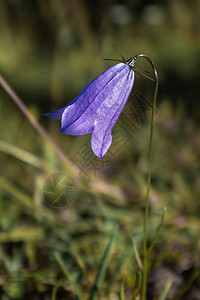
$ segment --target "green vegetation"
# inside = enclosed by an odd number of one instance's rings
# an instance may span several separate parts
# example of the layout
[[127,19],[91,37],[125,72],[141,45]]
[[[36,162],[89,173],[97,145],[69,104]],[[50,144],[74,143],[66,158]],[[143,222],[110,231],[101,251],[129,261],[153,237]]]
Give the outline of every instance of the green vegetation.
[[[3,0],[0,4],[0,73],[22,98],[27,108],[55,142],[57,151],[38,133],[4,90],[0,87],[0,118],[1,122],[0,143],[0,294],[1,300],[20,299],[52,299],[56,300],[69,299],[139,299],[142,285],[143,251],[143,223],[148,170],[148,151],[150,127],[150,109],[153,99],[154,83],[142,77],[137,78],[133,91],[133,99],[127,105],[113,133],[113,143],[105,161],[95,158],[90,149],[90,135],[72,137],[59,133],[60,121],[50,121],[41,114],[65,105],[73,99],[87,83],[113,63],[101,58],[118,58],[112,44],[116,45],[127,58],[143,52],[154,61],[160,78],[153,144],[152,177],[148,231],[148,272],[147,299],[193,299],[200,299],[199,255],[200,251],[200,179],[199,175],[200,129],[197,121],[199,117],[199,65],[200,49],[198,16],[200,11],[199,1],[169,1],[156,6],[159,10],[152,11],[139,0],[136,5],[127,0],[126,6],[130,15],[125,24],[119,24],[113,5],[97,1],[34,1],[17,1]],[[150,71],[149,66],[140,59],[140,67]],[[140,99],[146,99],[147,103],[139,107]],[[59,155],[61,149],[65,155]]]

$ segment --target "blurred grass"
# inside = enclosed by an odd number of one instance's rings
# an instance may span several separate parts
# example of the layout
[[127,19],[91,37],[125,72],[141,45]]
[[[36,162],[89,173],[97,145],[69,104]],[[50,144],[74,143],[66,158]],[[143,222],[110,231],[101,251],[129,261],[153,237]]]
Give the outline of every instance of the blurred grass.
[[[59,146],[71,157],[76,156],[79,148],[90,140],[90,136],[71,137],[59,133],[59,122],[49,122],[40,117],[42,113],[62,106],[71,101],[88,82],[110,65],[102,57],[118,57],[111,45],[115,44],[128,57],[142,52],[148,55],[154,60],[160,77],[159,102],[156,118],[152,176],[151,207],[148,234],[150,247],[163,220],[163,207],[167,208],[164,225],[156,243],[149,255],[150,269],[148,292],[149,299],[193,299],[192,292],[196,291],[198,298],[200,293],[199,261],[200,245],[199,241],[200,231],[200,179],[199,175],[200,129],[197,120],[199,116],[199,55],[200,49],[198,13],[200,9],[198,1],[192,1],[189,7],[185,1],[167,2],[159,6],[165,18],[159,25],[150,25],[144,18],[144,5],[140,1],[134,5],[130,0],[126,3],[132,16],[130,22],[122,26],[111,20],[110,11],[115,3],[72,1],[49,1],[49,8],[42,2],[22,2],[0,1],[0,24],[1,28],[0,63],[1,70],[11,84],[15,87],[37,119],[47,127]],[[86,173],[94,183],[101,175],[102,193],[93,184],[93,188],[87,186],[87,182],[80,186],[76,186],[78,193],[75,201],[59,209],[51,206],[44,199],[43,188],[47,178],[52,174],[65,172],[71,176],[52,150],[31,126],[6,94],[0,89],[0,117],[1,121],[0,142],[0,161],[1,167],[0,188],[0,293],[3,300],[14,299],[75,299],[71,282],[79,289],[83,299],[88,299],[95,281],[103,255],[111,237],[115,226],[119,226],[119,231],[112,248],[105,276],[98,294],[99,299],[131,299],[140,284],[140,271],[137,255],[141,256],[147,169],[147,150],[149,135],[149,127],[148,120],[141,128],[118,153],[115,158],[107,160],[95,177],[93,170],[84,169]],[[180,276],[180,284],[174,288],[175,282],[168,277],[164,285],[157,287],[151,280],[159,268],[165,266],[170,269],[174,277]],[[147,99],[151,99],[151,83],[137,78],[136,88],[143,91]],[[54,254],[62,258],[62,264],[67,269],[70,279],[66,277]],[[117,185],[120,192],[120,197],[108,190],[111,183]],[[126,129],[132,131],[130,124]]]

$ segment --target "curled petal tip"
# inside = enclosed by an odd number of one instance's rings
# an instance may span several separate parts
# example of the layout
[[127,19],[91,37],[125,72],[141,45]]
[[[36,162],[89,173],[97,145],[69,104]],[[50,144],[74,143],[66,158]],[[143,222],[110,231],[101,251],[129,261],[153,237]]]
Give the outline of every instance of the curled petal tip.
[[60,109],[52,112],[51,113],[47,113],[43,114],[45,116],[49,118],[54,119],[61,120],[62,116],[63,113],[66,107],[64,107]]

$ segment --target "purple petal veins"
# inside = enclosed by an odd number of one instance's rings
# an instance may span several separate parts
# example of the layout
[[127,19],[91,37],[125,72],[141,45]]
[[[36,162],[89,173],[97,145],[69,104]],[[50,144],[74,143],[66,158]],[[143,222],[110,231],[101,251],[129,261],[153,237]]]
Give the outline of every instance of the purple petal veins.
[[95,155],[103,159],[103,157],[106,153],[112,142],[112,135],[111,135],[113,127],[114,126],[126,103],[132,89],[134,81],[134,72],[128,68],[128,74],[122,79],[117,83],[113,89],[113,93],[109,94],[108,96],[101,105],[98,109],[96,115],[95,124],[92,136],[91,143],[92,148]]
[[61,131],[66,134],[73,135],[79,135],[89,133],[93,131],[91,142],[92,149],[96,156],[100,157],[102,160],[112,142],[112,130],[127,101],[133,86],[134,80],[134,70],[124,63],[119,63],[104,72],[100,75],[84,88],[82,92],[70,103],[66,106],[54,112],[46,114],[46,116],[55,119],[61,119]]
[[94,127],[94,120],[96,112],[98,108],[105,96],[112,91],[112,88],[122,75],[126,66],[123,64],[119,64],[112,67],[99,76],[94,80],[86,87],[85,91],[80,93],[76,98],[76,100],[73,105],[68,106],[64,111],[62,116],[61,123],[61,131],[66,134],[75,135],[85,134],[93,131]]

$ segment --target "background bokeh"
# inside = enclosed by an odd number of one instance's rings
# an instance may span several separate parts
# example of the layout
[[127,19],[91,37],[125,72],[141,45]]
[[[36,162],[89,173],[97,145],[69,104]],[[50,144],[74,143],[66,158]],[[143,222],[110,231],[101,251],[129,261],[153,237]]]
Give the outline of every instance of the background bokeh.
[[[133,94],[116,127],[109,155],[102,161],[94,157],[90,148],[90,135],[71,137],[59,132],[60,122],[47,120],[42,114],[60,108],[68,103],[93,79],[114,63],[102,58],[120,58],[116,48],[127,58],[143,52],[152,59],[158,71],[159,81],[153,155],[151,205],[149,228],[149,246],[160,228],[161,232],[149,257],[148,299],[157,299],[168,287],[166,299],[200,299],[199,255],[200,213],[200,178],[199,173],[200,133],[199,122],[200,112],[199,89],[200,67],[200,0],[152,1],[131,0],[121,1],[109,0],[105,1],[61,0],[38,1],[34,0],[0,0],[0,73],[20,96],[27,107],[41,125],[45,127],[57,145],[73,163],[66,166],[59,158],[48,143],[37,132],[2,88],[0,88],[0,166],[0,299],[76,299],[78,289],[83,299],[88,299],[104,252],[115,227],[119,226],[118,233],[112,247],[106,273],[99,292],[99,299],[120,299],[120,290],[123,285],[127,299],[133,299],[133,294],[139,284],[140,270],[135,247],[142,258],[142,232],[147,176],[149,132],[149,117],[154,89],[154,82],[140,76],[136,78]],[[137,63],[139,67],[151,72],[148,64],[139,59]],[[77,177],[73,172],[75,165],[80,171],[81,181],[77,181]]]

